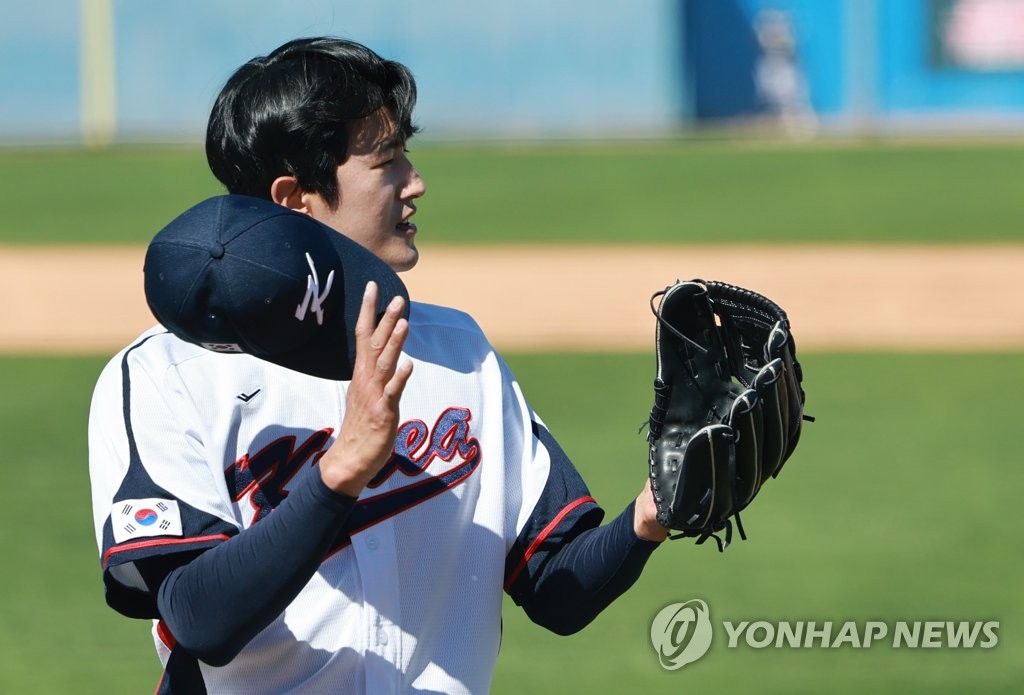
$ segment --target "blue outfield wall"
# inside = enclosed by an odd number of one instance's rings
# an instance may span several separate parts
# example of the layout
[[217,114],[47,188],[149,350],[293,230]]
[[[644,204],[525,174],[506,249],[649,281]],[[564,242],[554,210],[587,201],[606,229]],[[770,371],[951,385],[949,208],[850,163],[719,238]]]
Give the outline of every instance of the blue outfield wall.
[[201,140],[210,104],[229,73],[244,61],[294,37],[326,34],[351,37],[411,66],[421,87],[418,119],[426,137],[505,137],[661,135],[710,121],[763,115],[768,109],[754,76],[763,53],[755,28],[766,11],[784,12],[796,39],[797,56],[815,116],[838,132],[878,128],[900,119],[912,125],[959,118],[981,130],[995,118],[1024,132],[1024,34],[1016,39],[1021,56],[993,69],[936,59],[936,17],[958,7],[976,19],[988,11],[1019,12],[1024,23],[1024,2],[989,0],[645,0],[641,3],[595,0],[586,3],[516,2],[373,0],[35,0],[0,0],[0,142],[79,141],[82,97],[79,70],[81,8],[84,3],[110,4],[114,16],[117,136],[124,140]]
[[683,44],[687,63],[690,115],[696,120],[752,116],[764,111],[764,105],[758,97],[754,76],[761,49],[755,34],[755,24],[760,14],[768,9],[785,11],[792,22],[797,42],[798,61],[809,84],[812,106],[820,115],[840,114],[846,106],[842,37],[844,32],[842,5],[828,0],[686,0],[682,5]]
[[[812,107],[818,116],[841,123],[873,121],[883,126],[886,121],[909,118],[921,121],[971,119],[983,126],[987,118],[1001,118],[1024,126],[1024,31],[1018,31],[1016,39],[999,31],[1000,20],[1024,27],[1024,2],[1007,3],[996,0],[685,0],[683,24],[691,114],[698,120],[752,116],[766,111],[758,97],[753,77],[760,52],[754,28],[765,11],[784,12],[795,35],[798,61],[807,84]],[[1007,57],[1002,65],[958,65],[935,60],[944,19],[957,7],[973,19],[974,41],[984,48],[985,31],[994,45],[1002,40]]]
[[[497,3],[460,0],[413,2],[406,0],[307,0],[291,2],[279,0],[112,0],[115,24],[118,129],[121,137],[201,137],[212,100],[230,72],[245,61],[295,37],[326,34],[351,38],[412,67],[421,92],[417,116],[425,135],[483,136],[652,132],[675,129],[683,112],[677,22],[664,20],[675,15],[675,0],[646,0],[642,3],[592,0],[584,5],[531,0]],[[0,0],[0,133],[0,137],[76,137],[81,99],[78,81],[79,0]]]
[[[1017,66],[979,70],[953,66],[935,65],[931,60],[933,29],[930,20],[930,0],[900,0],[893,2],[880,3],[886,10],[879,15],[878,35],[879,43],[877,97],[880,110],[895,115],[917,115],[956,111],[968,113],[1024,113],[1024,62]],[[1024,25],[1018,25],[1020,40],[1024,44]],[[1024,11],[1018,18],[1024,20]]]
[[78,3],[71,0],[36,0],[32,3],[21,3],[16,0],[0,0],[0,138],[9,139],[20,132],[41,130],[45,133],[63,134],[77,131],[79,126],[79,77],[78,60],[79,50]]

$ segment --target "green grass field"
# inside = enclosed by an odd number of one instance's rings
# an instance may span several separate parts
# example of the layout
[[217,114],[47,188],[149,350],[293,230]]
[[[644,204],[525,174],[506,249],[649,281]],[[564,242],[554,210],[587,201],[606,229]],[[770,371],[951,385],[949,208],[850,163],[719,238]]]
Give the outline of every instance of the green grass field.
[[[810,412],[818,417],[778,479],[769,483],[743,519],[750,538],[720,553],[680,540],[658,549],[637,585],[579,635],[560,639],[530,624],[510,602],[506,605],[504,638],[494,693],[599,693],[708,691],[791,692],[1015,692],[1024,676],[1023,606],[1019,588],[1024,582],[1019,523],[1013,516],[1024,473],[1008,452],[1018,409],[1013,384],[1024,382],[1024,355],[814,355],[805,356]],[[119,617],[104,606],[91,524],[85,441],[87,399],[103,359],[0,358],[5,473],[12,487],[0,509],[1,550],[9,568],[0,578],[4,609],[0,630],[0,693],[149,693],[159,675],[146,623]],[[653,367],[645,355],[511,355],[509,359],[532,401],[583,471],[594,493],[612,515],[625,506],[644,481],[644,443],[637,430],[649,406],[645,383]],[[676,672],[662,671],[648,639],[650,620],[664,605],[701,597],[711,606],[713,621],[999,620],[999,645],[992,649],[834,649],[728,649],[720,633],[707,657]]]
[[[422,242],[463,244],[598,241],[693,243],[767,241],[880,242],[1024,241],[1024,198],[1018,191],[1024,168],[1024,142],[901,146],[821,144],[787,147],[752,143],[675,141],[662,143],[589,144],[550,146],[448,146],[413,142],[412,155],[429,188],[417,214]],[[0,150],[0,180],[18,182],[17,205],[9,205],[0,226],[0,243],[145,242],[179,212],[203,198],[223,192],[208,171],[200,149],[121,149],[102,151]]]
[[[637,585],[580,634],[562,639],[534,626],[508,601],[494,693],[843,692],[1017,692],[1024,679],[1024,546],[1014,514],[1024,475],[1012,441],[1017,431],[1017,387],[1024,382],[1024,354],[832,354],[802,354],[812,416],[797,453],[742,518],[750,539],[722,553],[682,539],[658,549]],[[420,207],[421,244],[566,241],[707,242],[779,241],[948,243],[1024,241],[1023,144],[792,146],[683,141],[596,146],[413,146],[430,191]],[[92,527],[85,430],[90,390],[107,356],[55,358],[0,356],[0,438],[7,453],[0,466],[12,486],[0,508],[0,547],[8,569],[0,575],[0,693],[151,693],[159,674],[147,623],[122,618],[105,606]],[[219,193],[197,150],[124,148],[105,152],[10,150],[0,152],[0,178],[18,182],[18,198],[0,224],[0,244],[144,242],[172,216],[202,197]],[[645,442],[638,432],[649,407],[653,360],[649,355],[511,355],[507,356],[528,397],[577,464],[609,514],[616,514],[639,491],[645,476]],[[1000,621],[995,649],[894,649],[882,642],[868,649],[728,648],[720,630],[707,657],[676,672],[662,671],[649,640],[650,621],[662,607],[693,598],[707,600],[717,629],[722,621]]]

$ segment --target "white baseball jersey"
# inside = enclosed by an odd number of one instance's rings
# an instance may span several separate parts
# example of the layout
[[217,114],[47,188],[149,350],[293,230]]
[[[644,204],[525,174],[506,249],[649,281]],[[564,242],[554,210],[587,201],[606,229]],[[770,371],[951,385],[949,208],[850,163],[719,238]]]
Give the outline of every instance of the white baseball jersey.
[[[548,532],[601,513],[570,465],[527,404],[515,380],[471,318],[454,310],[413,302],[404,356],[415,364],[403,396],[394,457],[361,496],[331,551],[294,601],[226,666],[211,667],[185,655],[170,659],[176,643],[163,622],[154,619],[154,642],[166,669],[185,663],[199,672],[207,692],[251,695],[293,693],[392,693],[411,692],[480,693],[488,690],[500,644],[502,591],[516,580]],[[348,383],[308,377],[243,354],[217,354],[178,340],[158,325],[112,359],[98,380],[90,414],[89,443],[95,529],[111,605],[129,615],[139,615],[136,604],[152,602],[132,562],[146,557],[212,547],[260,521],[287,495],[293,477],[328,449],[343,418]]]

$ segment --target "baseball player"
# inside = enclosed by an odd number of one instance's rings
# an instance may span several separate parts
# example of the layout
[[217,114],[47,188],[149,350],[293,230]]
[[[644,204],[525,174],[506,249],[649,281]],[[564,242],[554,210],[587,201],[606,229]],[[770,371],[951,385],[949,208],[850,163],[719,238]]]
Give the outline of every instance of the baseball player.
[[[633,583],[667,531],[659,525],[649,487],[607,524],[581,476],[531,407],[514,376],[468,314],[397,297],[374,323],[380,273],[370,284],[356,326],[352,378],[323,378],[293,361],[267,359],[230,343],[202,341],[196,322],[170,329],[165,320],[116,355],[97,380],[88,426],[94,519],[108,603],[123,615],[153,620],[154,644],[165,669],[158,693],[481,693],[489,689],[501,637],[502,591],[539,625],[565,635],[582,629]],[[412,74],[357,43],[326,37],[293,41],[244,65],[228,81],[215,103],[207,134],[207,155],[213,172],[232,196],[262,198],[261,213],[228,210],[211,221],[185,215],[186,234],[219,234],[225,226],[250,227],[247,214],[266,215],[266,204],[323,222],[400,272],[418,262],[416,202],[426,191],[405,147],[416,128],[411,124],[416,92]],[[312,260],[307,285],[295,289],[296,315],[260,328],[271,335],[285,334],[319,302],[324,321],[332,320],[324,272],[314,272]],[[205,264],[233,255],[215,240],[197,246]],[[170,278],[172,264],[147,261],[147,299],[152,277]],[[193,296],[195,317],[217,317],[205,309],[213,290]],[[262,257],[270,267],[286,253],[267,248]],[[249,278],[237,265],[219,283]]]

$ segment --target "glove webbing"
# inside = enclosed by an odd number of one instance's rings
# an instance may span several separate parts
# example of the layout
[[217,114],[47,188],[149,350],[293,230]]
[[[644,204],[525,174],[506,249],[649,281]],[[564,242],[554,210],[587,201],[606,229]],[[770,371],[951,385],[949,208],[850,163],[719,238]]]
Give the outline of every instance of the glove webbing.
[[[723,552],[732,542],[733,530],[733,525],[729,519],[726,519],[700,532],[682,532],[667,536],[671,540],[676,540],[688,537],[697,537],[696,545],[701,545],[706,542],[709,538],[714,539],[718,548],[719,552]],[[736,528],[742,540],[748,540],[738,511],[733,516],[736,521]],[[717,533],[724,530],[725,536],[724,541]]]

